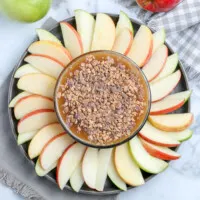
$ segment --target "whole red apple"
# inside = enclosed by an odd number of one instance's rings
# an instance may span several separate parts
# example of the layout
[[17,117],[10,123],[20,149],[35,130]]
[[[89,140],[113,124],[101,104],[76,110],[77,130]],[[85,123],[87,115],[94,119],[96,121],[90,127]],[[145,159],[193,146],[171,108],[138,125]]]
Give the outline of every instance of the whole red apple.
[[141,7],[146,10],[153,12],[166,12],[174,8],[181,0],[136,0],[136,1],[140,7]]

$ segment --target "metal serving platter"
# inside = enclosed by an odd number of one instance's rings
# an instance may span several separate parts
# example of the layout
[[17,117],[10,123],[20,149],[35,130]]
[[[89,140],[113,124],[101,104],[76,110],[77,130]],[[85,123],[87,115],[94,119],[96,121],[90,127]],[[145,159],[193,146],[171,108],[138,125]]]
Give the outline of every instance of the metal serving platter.
[[[100,192],[93,190],[89,188],[84,184],[80,192],[81,193],[95,195],[106,195],[117,194],[122,191],[120,190],[107,178],[106,184],[103,192]],[[8,100],[9,103],[20,91],[17,87],[17,85],[18,79],[13,78],[16,71],[21,65],[25,64],[24,59],[28,54],[28,51],[26,50],[19,61],[16,65],[13,70],[13,73],[10,82]],[[180,69],[182,74],[182,77],[178,85],[173,92],[178,92],[182,91],[187,90],[189,89],[187,77],[184,69],[180,61],[176,69]],[[18,121],[15,119],[14,115],[13,108],[8,108],[9,117],[11,128],[12,128],[12,132],[17,142],[17,125]],[[26,157],[33,166],[34,168],[36,161],[36,159],[32,160],[28,157],[28,146],[29,142],[19,146],[23,155]],[[54,27],[52,27],[49,31],[52,33],[59,39],[63,42],[61,31],[59,24],[59,23]],[[190,112],[190,99],[182,108],[176,111],[177,113]],[[55,183],[57,182],[56,181],[55,170],[53,170],[53,171],[46,175],[45,177],[49,180]],[[135,32],[136,33],[139,28],[141,24],[138,20],[131,19]],[[146,182],[147,181],[156,175],[153,175],[142,171],[142,172]],[[63,20],[69,23],[73,26],[76,27],[75,23],[75,19],[76,18],[73,17]],[[115,23],[117,23],[119,16],[117,15],[111,14],[107,14],[111,16]],[[168,43],[165,43],[166,45],[169,49],[169,55],[173,53],[174,53],[172,49],[174,49],[167,44]],[[65,189],[72,190],[72,189],[68,183],[65,187]],[[39,39],[36,38],[32,41],[30,41],[30,44],[35,41]],[[133,187],[128,187],[129,190]],[[92,15],[96,16],[96,13]],[[57,187],[56,183],[55,186],[56,187]]]

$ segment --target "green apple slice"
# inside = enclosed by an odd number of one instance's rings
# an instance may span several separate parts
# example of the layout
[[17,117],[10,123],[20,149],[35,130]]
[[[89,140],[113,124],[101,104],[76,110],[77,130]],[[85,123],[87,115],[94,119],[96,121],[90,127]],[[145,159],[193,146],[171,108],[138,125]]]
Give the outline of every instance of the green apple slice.
[[124,191],[128,190],[127,189],[126,183],[121,179],[116,170],[114,164],[114,152],[113,150],[110,161],[108,168],[108,176],[114,185],[120,189]]
[[31,140],[35,135],[37,132],[38,131],[29,131],[31,132],[27,132],[18,134],[17,142],[19,146],[20,145],[26,142]]
[[85,53],[90,51],[91,47],[91,45],[93,37],[95,22],[95,20],[93,16],[87,12],[83,10],[79,9],[77,10],[75,10],[75,15],[77,30],[81,38],[83,45],[83,52]]
[[16,72],[15,73],[14,78],[19,78],[23,76],[23,75],[37,73],[41,73],[39,70],[35,69],[32,65],[28,64],[26,64],[18,68]]
[[47,30],[38,28],[39,29],[36,29],[37,34],[39,38],[39,40],[44,40],[56,42],[57,44],[62,45],[61,41],[55,36],[51,33],[48,31]]
[[158,31],[153,34],[153,47],[152,54],[163,44],[164,44],[166,36],[165,30],[163,27],[162,29]]
[[132,23],[130,19],[126,13],[122,11],[120,11],[119,19],[117,23],[116,30],[116,37],[122,29],[127,28],[132,32],[133,35],[134,33],[134,29]]
[[134,137],[134,138],[129,141],[129,144],[132,155],[134,158],[136,162],[140,167],[140,168],[149,173],[156,174],[161,172],[167,168],[168,167],[168,163],[160,159],[154,157],[149,154],[144,148],[141,142],[137,136]]
[[167,134],[172,138],[180,142],[186,141],[187,140],[191,138],[193,133],[193,131],[189,129],[186,129],[186,130],[178,132],[166,132],[166,134]]
[[31,93],[27,92],[23,91],[25,92],[22,92],[17,95],[13,98],[9,104],[9,108],[14,107],[17,102],[24,97],[32,95]]

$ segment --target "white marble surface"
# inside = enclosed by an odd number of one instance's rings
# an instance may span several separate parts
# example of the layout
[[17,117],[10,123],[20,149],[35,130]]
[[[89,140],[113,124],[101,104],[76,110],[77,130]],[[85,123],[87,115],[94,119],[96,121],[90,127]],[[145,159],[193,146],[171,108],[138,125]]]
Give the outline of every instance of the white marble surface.
[[[193,127],[194,133],[193,137],[188,141],[182,144],[179,150],[182,156],[178,161],[174,161],[170,163],[170,167],[165,171],[146,183],[145,185],[120,194],[118,199],[123,200],[135,199],[140,200],[175,200],[200,200],[200,194],[199,190],[200,186],[200,136],[198,127],[200,122],[200,109],[199,102],[200,100],[198,88],[196,88],[195,84],[190,84],[194,90],[192,97],[192,110],[195,115],[195,119]],[[134,13],[120,5],[116,4],[108,0],[89,0],[67,0],[58,0],[53,2],[53,7],[45,18],[36,23],[30,24],[25,24],[9,20],[0,14],[0,45],[1,49],[0,58],[0,85],[12,69],[35,35],[35,28],[40,27],[49,16],[54,18],[59,21],[73,15],[73,10],[78,8],[85,9],[90,12],[103,12],[118,13],[122,9],[127,12],[130,16],[134,18]],[[0,184],[0,199],[15,200],[21,199],[18,195],[14,194],[11,190]]]

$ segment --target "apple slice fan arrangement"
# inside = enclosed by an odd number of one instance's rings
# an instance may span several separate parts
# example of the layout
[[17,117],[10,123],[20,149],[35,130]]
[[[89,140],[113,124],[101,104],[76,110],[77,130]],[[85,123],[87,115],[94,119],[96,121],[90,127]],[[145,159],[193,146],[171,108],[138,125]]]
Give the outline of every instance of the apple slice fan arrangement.
[[[20,146],[26,145],[26,152],[29,158],[35,162],[35,170],[38,176],[47,176],[52,173],[60,189],[71,188],[77,192],[82,191],[82,187],[88,188],[89,191],[96,192],[104,192],[108,180],[117,191],[122,190],[126,191],[129,188],[142,185],[152,174],[157,174],[165,170],[169,166],[169,161],[179,159],[181,155],[176,152],[176,148],[184,141],[189,139],[192,135],[192,131],[189,128],[193,120],[193,114],[188,111],[184,111],[183,106],[187,105],[192,91],[186,89],[177,91],[176,89],[185,75],[180,67],[177,53],[172,53],[165,41],[165,30],[162,29],[154,33],[145,25],[137,25],[139,28],[134,29],[134,23],[122,10],[114,22],[112,15],[98,13],[94,16],[82,10],[76,10],[73,23],[66,21],[60,22],[59,31],[60,37],[56,37],[54,32],[41,29],[36,30],[39,40],[32,43],[28,48],[28,52],[24,58],[24,64],[15,70],[13,80],[17,89],[9,104],[10,111],[17,126],[17,141]],[[54,107],[54,92],[57,80],[60,74],[73,59],[83,54],[95,50],[111,50],[123,54],[133,60],[142,70],[148,80],[151,93],[151,106],[148,119],[137,135],[127,142],[113,148],[105,148],[101,149],[89,147],[75,141],[63,128],[57,118]]]

